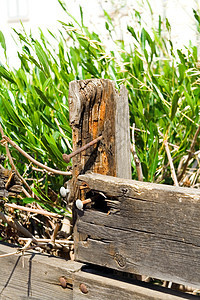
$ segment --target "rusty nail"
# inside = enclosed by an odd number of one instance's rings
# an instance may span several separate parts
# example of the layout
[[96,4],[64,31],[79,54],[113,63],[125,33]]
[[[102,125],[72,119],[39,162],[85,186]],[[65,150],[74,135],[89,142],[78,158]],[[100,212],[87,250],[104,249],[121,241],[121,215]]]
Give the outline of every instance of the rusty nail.
[[83,208],[83,205],[91,202],[92,201],[89,197],[88,199],[82,201],[79,199],[76,200],[76,207],[80,210],[84,209]]
[[60,283],[63,288],[66,288],[67,286],[67,281],[65,277],[63,276],[59,278]]
[[79,287],[82,293],[87,294],[88,292],[88,290],[85,284],[81,283]]
[[99,136],[99,137],[93,140],[82,147],[73,152],[68,155],[67,154],[63,154],[63,158],[65,162],[69,163],[71,158],[85,150],[95,144],[102,139],[102,136]]
[[84,204],[90,203],[92,200],[89,198],[84,200],[81,202]]

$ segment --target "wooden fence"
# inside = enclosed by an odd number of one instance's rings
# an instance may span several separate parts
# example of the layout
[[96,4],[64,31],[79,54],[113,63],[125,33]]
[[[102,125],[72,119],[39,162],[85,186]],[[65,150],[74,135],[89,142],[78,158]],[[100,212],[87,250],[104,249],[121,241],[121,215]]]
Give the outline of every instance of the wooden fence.
[[[200,192],[195,189],[181,188],[170,186],[147,183],[131,180],[130,144],[128,98],[127,90],[122,86],[119,94],[110,80],[93,79],[82,81],[75,81],[70,83],[69,92],[69,103],[70,119],[73,135],[73,147],[74,151],[101,136],[98,142],[75,156],[72,161],[73,173],[68,201],[73,201],[74,238],[75,246],[75,258],[74,262],[31,251],[22,257],[16,256],[8,256],[1,258],[0,287],[0,299],[70,299],[133,299],[137,300],[156,299],[170,300],[187,299],[195,299],[199,297],[135,280],[136,274],[189,286],[200,289],[200,220],[199,216],[200,202]],[[11,253],[11,246],[1,244],[0,254]],[[77,199],[81,201],[87,201],[82,210],[77,209],[75,204]]]
[[[109,299],[114,300],[118,299],[143,300],[154,300],[152,299],[164,300],[197,299],[198,297],[191,295],[178,292],[165,288],[134,280],[122,275],[114,275],[111,271],[104,269],[103,270],[73,261],[67,261],[61,258],[51,256],[46,254],[42,254],[35,251],[28,251],[24,256],[18,255],[1,258],[0,273],[0,300],[6,300],[11,299],[52,300],[82,300],[86,299],[91,300],[96,300]],[[0,244],[0,255],[11,253],[13,249],[10,245]]]
[[79,176],[80,182],[85,181],[91,190],[88,193],[92,194],[92,203],[88,204],[83,211],[79,211],[76,226],[76,232],[75,236],[76,248],[76,260],[103,266],[129,273],[139,274],[177,283],[192,286],[196,288],[200,288],[200,275],[199,271],[200,265],[200,220],[199,216],[200,206],[200,191],[193,189],[164,185],[121,179],[109,176],[94,174],[87,174]]

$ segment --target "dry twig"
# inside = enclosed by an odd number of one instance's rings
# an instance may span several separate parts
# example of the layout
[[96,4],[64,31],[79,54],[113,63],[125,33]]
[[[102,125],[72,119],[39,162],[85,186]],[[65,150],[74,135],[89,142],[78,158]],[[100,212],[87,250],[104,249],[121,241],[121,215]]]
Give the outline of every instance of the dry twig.
[[24,211],[30,212],[43,215],[52,217],[56,218],[60,218],[63,216],[58,215],[58,214],[46,211],[42,209],[34,209],[23,206],[18,205],[14,204],[5,203],[4,206],[13,208],[14,209],[18,209]]
[[184,165],[183,169],[181,173],[178,177],[178,181],[180,181],[185,173],[189,162],[194,152],[194,149],[196,141],[200,131],[200,124],[196,131],[190,147],[187,159]]
[[[30,187],[27,183],[25,179],[21,176],[16,167],[13,161],[10,151],[8,147],[7,142],[5,144],[6,152],[12,168],[15,172],[18,177],[19,177],[22,182],[26,187],[29,191],[29,192],[33,192],[32,191]],[[5,136],[1,124],[0,125],[0,130],[2,137]]]
[[[52,173],[65,176],[71,176],[72,174],[71,172],[67,172],[58,170],[56,170],[45,165],[39,162],[33,158],[23,150],[14,142],[8,137],[3,134],[2,137],[3,138],[2,143],[5,141],[9,143],[11,145],[17,150],[25,157],[36,165]],[[3,133],[2,128],[1,123],[0,126],[1,133]]]
[[[72,245],[74,244],[74,241],[70,240],[55,239],[55,243],[61,244]],[[40,238],[38,238],[36,239],[38,243],[42,242],[44,243],[48,243],[53,241],[50,239]],[[20,242],[21,241],[26,241],[30,239],[26,238],[19,237]]]
[[55,227],[51,238],[51,242],[54,244],[55,244],[55,240],[60,227],[61,222],[60,224],[60,222],[56,222],[56,226]]
[[143,174],[142,170],[141,163],[137,155],[135,145],[135,141],[134,134],[135,124],[133,124],[132,127],[132,139],[131,152],[132,152],[136,167],[137,175],[138,175],[138,179],[139,181],[143,181]]
[[32,250],[38,247],[44,247],[45,245],[45,244],[38,246],[40,245],[36,245],[29,247],[28,248],[28,243],[29,245],[31,241],[32,243],[31,239],[29,243],[29,240],[26,245],[22,248],[16,248],[18,249],[14,252],[4,254],[0,255],[0,258],[6,257],[18,254],[22,253],[21,254],[23,255],[25,251]]
[[26,191],[24,187],[22,187],[22,191],[27,198],[32,198],[30,194]]
[[177,178],[175,171],[175,170],[172,159],[169,148],[168,143],[166,139],[165,138],[163,142],[165,147],[165,148],[169,162],[171,171],[172,178],[174,182],[175,186],[179,186]]
[[0,219],[1,219],[6,223],[16,230],[20,232],[26,237],[31,238],[36,245],[37,243],[37,241],[33,235],[25,228],[15,220],[14,220],[10,217],[1,212],[0,213]]

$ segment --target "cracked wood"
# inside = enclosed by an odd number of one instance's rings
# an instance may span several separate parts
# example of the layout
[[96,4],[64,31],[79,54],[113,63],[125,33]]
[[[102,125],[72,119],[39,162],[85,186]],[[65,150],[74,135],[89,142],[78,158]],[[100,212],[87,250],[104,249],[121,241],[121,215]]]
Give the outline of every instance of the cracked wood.
[[[96,193],[102,192],[106,195],[108,199],[102,200],[102,206],[105,201],[108,207],[105,211],[101,210],[93,205],[90,209],[86,207],[83,213],[79,213],[78,219],[76,223],[75,246],[76,252],[75,256],[77,260],[108,267],[127,272],[145,275],[152,277],[192,286],[199,288],[200,284],[200,276],[199,272],[200,264],[200,220],[199,216],[200,206],[200,193],[197,189],[182,188],[171,186],[154,184],[105,176],[98,174],[86,174],[79,176],[79,180],[87,183],[92,191]],[[114,206],[115,210],[112,210],[112,201],[114,201]]]
[[73,142],[73,151],[78,149],[101,135],[102,135],[102,140],[97,144],[75,156],[72,161],[73,167],[73,181],[76,181],[77,176],[84,173],[89,170],[100,174],[116,176],[126,178],[131,178],[130,143],[129,120],[128,95],[126,88],[122,86],[119,94],[116,89],[113,82],[107,79],[87,79],[89,80],[72,81],[69,86],[69,112],[70,124],[72,128]]

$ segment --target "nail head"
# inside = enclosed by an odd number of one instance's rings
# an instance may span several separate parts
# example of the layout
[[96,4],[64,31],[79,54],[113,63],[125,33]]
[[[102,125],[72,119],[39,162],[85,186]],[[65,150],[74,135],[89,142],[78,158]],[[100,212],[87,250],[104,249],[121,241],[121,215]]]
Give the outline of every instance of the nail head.
[[76,206],[79,210],[83,210],[83,202],[79,199],[77,199],[76,202]]
[[83,283],[81,283],[79,287],[82,293],[87,294],[88,292],[88,290],[85,284]]
[[63,276],[59,278],[60,283],[63,288],[66,288],[67,284],[66,278]]
[[67,163],[71,162],[70,161],[70,158],[67,154],[63,154],[63,160]]
[[66,191],[65,187],[62,186],[60,189],[60,194],[62,197],[66,197],[67,193],[67,189]]

